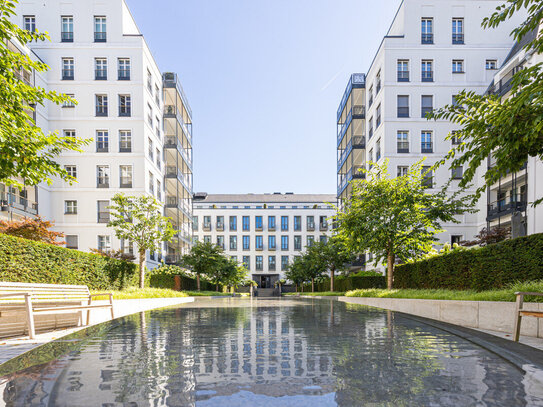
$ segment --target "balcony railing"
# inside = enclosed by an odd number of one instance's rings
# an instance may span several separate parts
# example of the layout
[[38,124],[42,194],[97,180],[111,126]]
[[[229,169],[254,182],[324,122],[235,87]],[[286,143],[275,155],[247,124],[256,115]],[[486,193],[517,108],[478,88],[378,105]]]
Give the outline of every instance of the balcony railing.
[[38,203],[30,200],[24,196],[12,193],[2,192],[4,193],[0,193],[0,211],[9,211],[10,208],[14,209],[34,215],[38,214]]
[[433,82],[433,71],[422,71],[421,80],[423,82]]
[[218,232],[219,231],[224,231],[224,223],[222,223],[218,222],[216,226]]
[[308,223],[307,226],[307,230],[310,231],[314,231],[315,229],[315,224],[313,223]]
[[106,42],[107,40],[107,33],[105,32],[95,32],[94,35],[94,42]]
[[122,80],[125,81],[130,80],[131,76],[131,72],[130,69],[119,69],[118,72],[118,80]]
[[62,72],[62,80],[74,80],[74,69],[63,69]]
[[353,88],[363,88],[365,85],[365,78],[366,80],[365,74],[361,73],[352,74],[344,92],[343,96],[337,111],[337,121],[339,121],[341,115]]
[[398,71],[397,74],[397,81],[400,82],[409,82],[409,71]]
[[328,230],[328,224],[327,222],[323,222],[319,224],[319,229],[320,231],[324,231]]
[[192,137],[192,124],[188,123],[185,122],[183,116],[179,110],[175,105],[165,105],[164,108],[164,114],[166,117],[170,117],[175,116],[180,123],[183,130],[189,139],[193,138]]
[[521,195],[521,196],[507,200],[503,199],[493,202],[488,205],[487,216],[487,220],[489,221],[498,217],[502,216],[518,211],[522,212],[526,210],[527,206],[527,199],[525,195]]
[[352,108],[352,113],[354,118],[363,118],[365,115],[365,106],[361,105],[354,105]]
[[61,42],[73,42],[74,38],[74,33],[72,32],[61,32]]
[[425,33],[421,34],[421,44],[433,44],[433,34],[423,34]]
[[96,69],[95,72],[95,80],[107,80],[107,69]]
[[464,34],[462,33],[453,33],[452,36],[452,44],[464,44]]

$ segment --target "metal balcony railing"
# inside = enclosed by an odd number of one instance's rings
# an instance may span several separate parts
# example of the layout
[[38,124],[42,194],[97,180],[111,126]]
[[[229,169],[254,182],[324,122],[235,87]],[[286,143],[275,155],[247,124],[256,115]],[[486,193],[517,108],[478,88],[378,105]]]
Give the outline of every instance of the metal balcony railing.
[[131,73],[130,69],[119,69],[118,72],[118,80],[124,80],[124,81],[132,79],[131,78]]
[[422,34],[421,35],[421,44],[433,44],[434,40],[433,39],[433,33],[424,33]]
[[107,80],[107,69],[95,69],[95,80]]
[[464,34],[462,33],[453,33],[452,36],[452,44],[464,44]]
[[20,211],[25,212],[32,215],[36,215],[38,212],[38,203],[30,200],[24,196],[12,193],[2,192],[4,193],[0,193],[0,211],[8,211],[11,209],[16,209]]
[[400,82],[409,82],[409,71],[398,71],[397,74],[397,81]]
[[107,33],[105,32],[95,32],[94,35],[94,42],[106,42],[107,40]]
[[61,32],[61,42],[73,42],[74,38],[74,33],[72,32]]
[[328,230],[328,223],[326,222],[322,222],[324,223],[320,223],[319,228],[320,231],[324,231]]
[[422,71],[421,77],[421,81],[424,82],[433,82],[433,71]]

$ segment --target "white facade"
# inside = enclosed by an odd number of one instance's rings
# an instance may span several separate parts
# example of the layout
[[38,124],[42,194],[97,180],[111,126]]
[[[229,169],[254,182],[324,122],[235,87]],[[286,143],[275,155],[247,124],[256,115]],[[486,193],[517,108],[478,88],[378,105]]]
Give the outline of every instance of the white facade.
[[[130,249],[116,238],[112,229],[106,226],[109,219],[108,206],[112,197],[117,193],[129,195],[151,194],[164,205],[166,193],[163,110],[163,76],[123,0],[95,1],[26,1],[18,5],[14,22],[24,28],[31,16],[38,30],[50,33],[51,41],[29,43],[33,52],[51,68],[47,73],[48,89],[74,96],[78,103],[74,106],[48,104],[46,124],[38,124],[47,130],[92,140],[84,149],[84,153],[66,152],[60,155],[57,161],[74,173],[78,181],[72,185],[57,179],[48,189],[48,196],[39,197],[39,214],[55,222],[55,229],[65,233],[68,246],[85,251],[94,248],[105,250]],[[187,200],[192,197],[192,163],[183,167],[184,174],[190,167]],[[148,255],[150,268],[158,264],[163,254]],[[166,254],[179,255],[180,247],[165,248]],[[188,216],[185,223],[191,223]]]
[[[405,0],[401,5],[393,22],[378,50],[365,78],[366,100],[367,105],[365,110],[366,130],[365,154],[357,165],[363,165],[371,161],[379,164],[389,159],[389,172],[393,177],[424,157],[424,166],[431,166],[444,157],[451,148],[451,141],[444,138],[456,127],[446,120],[430,121],[425,118],[425,107],[431,110],[452,103],[455,95],[464,89],[483,93],[511,48],[513,41],[509,34],[518,22],[518,17],[508,21],[495,30],[486,30],[481,27],[482,18],[490,15],[501,2],[490,0]],[[471,239],[478,231],[478,218],[476,214],[466,214],[458,217],[459,224],[443,224],[446,231],[438,236],[442,243]],[[437,192],[452,176],[447,166],[443,166],[432,176],[432,184]],[[449,189],[453,192],[458,186],[458,181],[453,181]]]
[[243,194],[239,195],[203,194],[196,194],[194,201],[194,231],[195,239],[214,243],[224,247],[226,254],[235,258],[240,262],[245,263],[252,279],[258,283],[261,288],[272,288],[277,279],[284,278],[285,266],[293,261],[294,257],[300,255],[311,242],[326,239],[330,235],[332,227],[330,218],[335,214],[334,206],[335,196],[323,194],[308,195],[304,194]]

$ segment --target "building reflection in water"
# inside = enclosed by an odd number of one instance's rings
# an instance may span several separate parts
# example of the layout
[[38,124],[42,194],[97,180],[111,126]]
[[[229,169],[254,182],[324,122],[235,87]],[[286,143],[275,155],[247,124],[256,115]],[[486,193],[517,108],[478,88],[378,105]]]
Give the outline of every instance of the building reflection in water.
[[198,302],[190,306],[138,314],[110,323],[110,328],[86,341],[73,341],[74,349],[62,357],[45,364],[25,369],[0,379],[0,387],[6,406],[97,406],[106,407],[129,406],[202,406],[225,405],[236,402],[254,405],[294,405],[387,406],[428,405],[457,406],[461,405],[512,406],[542,405],[543,399],[537,388],[522,372],[496,355],[450,334],[394,313],[331,302],[216,300]]

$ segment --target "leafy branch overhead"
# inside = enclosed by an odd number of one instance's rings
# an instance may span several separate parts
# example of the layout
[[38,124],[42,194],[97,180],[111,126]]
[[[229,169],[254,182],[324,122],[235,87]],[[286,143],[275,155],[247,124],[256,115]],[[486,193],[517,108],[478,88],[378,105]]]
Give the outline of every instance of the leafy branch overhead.
[[28,55],[18,50],[16,43],[23,48],[31,41],[44,41],[50,39],[46,33],[30,32],[21,28],[8,20],[15,14],[15,1],[5,1],[0,4],[0,167],[0,182],[23,188],[22,182],[17,179],[23,179],[26,185],[35,185],[43,181],[52,183],[52,177],[57,176],[70,182],[75,181],[55,159],[60,154],[65,151],[81,151],[81,147],[90,141],[61,136],[57,133],[44,133],[42,129],[36,125],[34,118],[37,106],[45,106],[47,100],[58,105],[65,102],[77,103],[68,96],[33,85],[30,80],[34,72],[40,73],[47,71],[48,65],[38,60],[34,60]]

